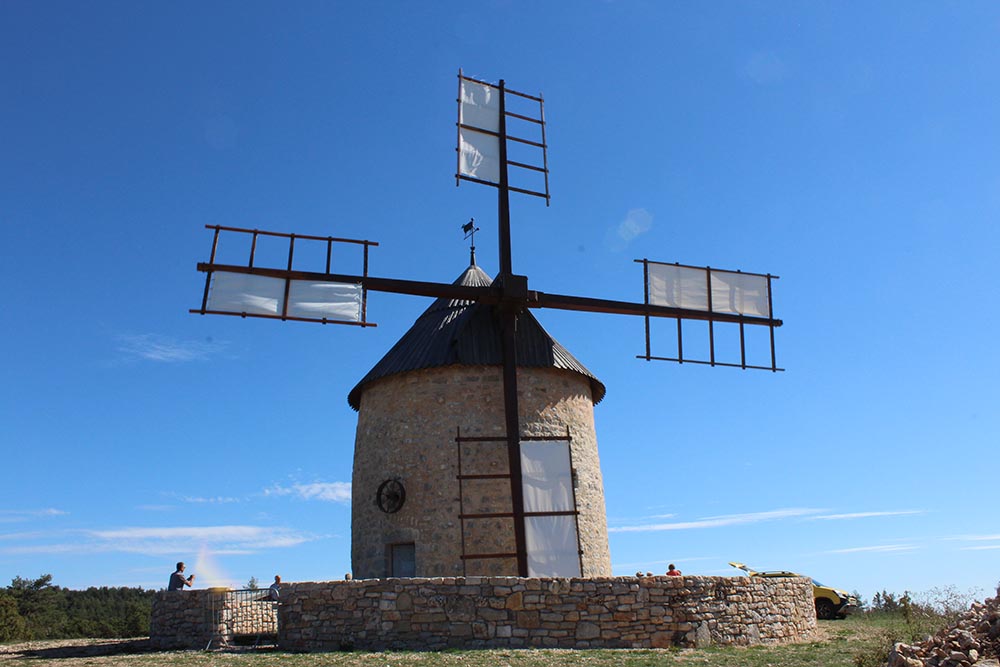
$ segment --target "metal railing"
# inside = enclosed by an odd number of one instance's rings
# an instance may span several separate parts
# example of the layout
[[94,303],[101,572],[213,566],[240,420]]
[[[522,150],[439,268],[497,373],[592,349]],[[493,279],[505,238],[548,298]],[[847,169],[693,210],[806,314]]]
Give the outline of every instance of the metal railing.
[[255,646],[265,643],[274,643],[278,634],[278,600],[272,597],[270,589],[241,589],[221,591],[210,597],[210,623],[214,629],[207,648],[211,648],[213,644],[224,646],[231,643],[246,644],[251,642]]

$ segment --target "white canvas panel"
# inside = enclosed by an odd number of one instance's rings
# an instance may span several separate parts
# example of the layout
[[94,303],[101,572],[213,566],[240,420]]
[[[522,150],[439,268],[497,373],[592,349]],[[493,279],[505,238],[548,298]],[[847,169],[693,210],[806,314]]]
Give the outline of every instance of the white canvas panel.
[[350,284],[330,282],[294,280],[290,284],[287,315],[293,317],[361,322],[361,313],[362,288],[360,284]]
[[212,284],[206,308],[213,311],[265,315],[281,315],[284,298],[284,279],[221,271],[214,271]]
[[648,263],[648,292],[650,304],[669,307],[708,311],[708,293],[707,270],[673,265]]
[[462,79],[461,86],[460,123],[494,132],[499,132],[499,100],[500,90],[491,86],[467,81]]
[[575,517],[571,516],[525,517],[525,534],[529,577],[578,577],[582,575],[580,567],[579,550]]
[[524,511],[529,512],[572,511],[576,509],[573,501],[572,478],[569,453],[569,441],[526,441],[520,443]]
[[768,282],[765,276],[743,274],[734,272],[712,270],[711,274],[712,296],[712,312],[727,313],[765,317],[770,317],[768,293]]
[[499,137],[469,130],[461,129],[459,139],[459,148],[460,152],[459,163],[460,174],[493,183],[500,183],[500,164]]

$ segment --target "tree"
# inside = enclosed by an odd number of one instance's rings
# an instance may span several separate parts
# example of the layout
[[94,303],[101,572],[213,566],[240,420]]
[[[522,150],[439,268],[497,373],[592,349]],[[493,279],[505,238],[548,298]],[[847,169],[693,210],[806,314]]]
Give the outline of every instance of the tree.
[[4,642],[24,638],[25,626],[24,619],[19,615],[17,602],[13,597],[5,592],[0,591],[0,642]]
[[252,576],[245,585],[245,588],[249,590],[256,590],[260,589],[258,580],[253,576]]
[[86,637],[119,638],[145,636],[149,634],[149,620],[155,591],[138,588],[124,588],[92,587],[85,590],[65,590],[67,622],[63,637]]
[[0,590],[0,642],[16,639],[91,638],[122,638],[148,636],[152,604],[157,591],[138,588],[124,588],[92,587],[85,590],[71,590],[52,585],[52,575],[44,575],[36,579],[15,578],[9,587]]
[[66,623],[65,598],[62,589],[51,585],[52,575],[47,574],[33,580],[15,577],[6,593],[15,600],[19,614],[24,621],[25,627],[24,637],[28,639],[40,639],[61,637]]

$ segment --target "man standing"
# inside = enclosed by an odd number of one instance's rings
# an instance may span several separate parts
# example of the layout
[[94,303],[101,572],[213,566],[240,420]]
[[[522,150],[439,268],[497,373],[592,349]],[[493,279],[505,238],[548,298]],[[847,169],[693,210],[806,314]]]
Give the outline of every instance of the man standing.
[[185,569],[185,562],[178,562],[176,565],[176,570],[170,577],[167,591],[172,591],[183,590],[184,586],[191,586],[195,577],[193,574],[186,578],[182,575]]
[[279,575],[275,575],[274,581],[269,588],[268,599],[275,601],[279,600],[281,579]]

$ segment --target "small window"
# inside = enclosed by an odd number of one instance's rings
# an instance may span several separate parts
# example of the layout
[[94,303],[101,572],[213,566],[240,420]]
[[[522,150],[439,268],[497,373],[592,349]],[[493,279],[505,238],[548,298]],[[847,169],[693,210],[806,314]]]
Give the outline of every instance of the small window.
[[396,577],[416,577],[415,558],[415,543],[404,543],[389,545],[390,557],[390,569],[389,576]]

